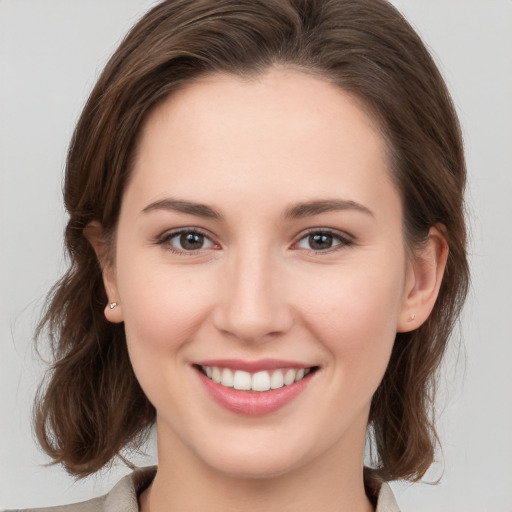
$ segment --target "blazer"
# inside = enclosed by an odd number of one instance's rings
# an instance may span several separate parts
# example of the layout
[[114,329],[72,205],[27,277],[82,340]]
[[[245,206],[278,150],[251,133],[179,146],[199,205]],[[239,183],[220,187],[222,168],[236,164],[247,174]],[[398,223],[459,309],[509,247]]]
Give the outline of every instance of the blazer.
[[[149,486],[153,479],[156,473],[156,466],[139,468],[130,474],[122,478],[112,489],[108,494],[84,502],[67,505],[57,506],[47,508],[25,509],[6,511],[4,512],[139,512],[138,499],[139,494]],[[383,483],[379,493],[376,512],[400,512],[391,489],[387,483]]]

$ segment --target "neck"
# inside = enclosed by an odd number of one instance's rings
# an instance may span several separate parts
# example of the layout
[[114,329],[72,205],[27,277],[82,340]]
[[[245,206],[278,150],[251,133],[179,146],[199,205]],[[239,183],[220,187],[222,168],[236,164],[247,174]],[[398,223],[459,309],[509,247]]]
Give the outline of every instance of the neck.
[[244,478],[222,473],[205,464],[180,443],[171,442],[159,433],[159,466],[153,485],[140,497],[141,512],[162,512],[170,510],[178,510],[182,512],[194,512],[206,510],[222,510],[228,512],[279,512],[291,510],[298,512],[321,510],[325,512],[370,512],[374,510],[364,491],[362,458],[364,449],[364,439],[359,440],[357,450],[352,439],[350,449],[341,454],[339,450],[332,450],[316,460],[284,474],[255,478]]

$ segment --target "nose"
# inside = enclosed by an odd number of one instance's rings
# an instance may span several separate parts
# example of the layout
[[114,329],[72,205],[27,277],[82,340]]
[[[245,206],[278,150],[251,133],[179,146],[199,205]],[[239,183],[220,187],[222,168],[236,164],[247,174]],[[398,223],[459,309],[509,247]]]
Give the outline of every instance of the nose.
[[216,310],[214,314],[214,323],[217,329],[224,334],[235,338],[243,342],[257,342],[273,339],[289,330],[292,324],[292,312],[286,298],[285,276],[281,265],[276,259],[260,250],[256,250],[251,253],[240,254],[232,257],[230,261],[226,261],[221,277],[220,290]]

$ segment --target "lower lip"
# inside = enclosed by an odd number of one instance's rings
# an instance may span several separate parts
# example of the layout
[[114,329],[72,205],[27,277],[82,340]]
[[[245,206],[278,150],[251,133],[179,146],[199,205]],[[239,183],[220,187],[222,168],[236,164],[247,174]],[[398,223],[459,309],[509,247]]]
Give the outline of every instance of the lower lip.
[[215,402],[229,411],[248,416],[259,416],[272,413],[282,408],[303,392],[311,379],[312,373],[310,373],[302,379],[288,386],[284,386],[278,389],[260,392],[241,391],[233,388],[224,387],[205,376],[201,371],[197,370],[199,376],[201,381]]

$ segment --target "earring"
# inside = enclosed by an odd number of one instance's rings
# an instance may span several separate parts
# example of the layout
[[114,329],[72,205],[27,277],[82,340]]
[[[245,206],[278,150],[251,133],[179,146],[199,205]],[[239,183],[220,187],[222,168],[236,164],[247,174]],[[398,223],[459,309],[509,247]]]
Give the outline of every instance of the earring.
[[414,313],[411,315],[410,316],[409,320],[412,321],[416,318],[416,314]]
[[110,309],[114,309],[118,304],[117,302],[111,302],[109,305]]

